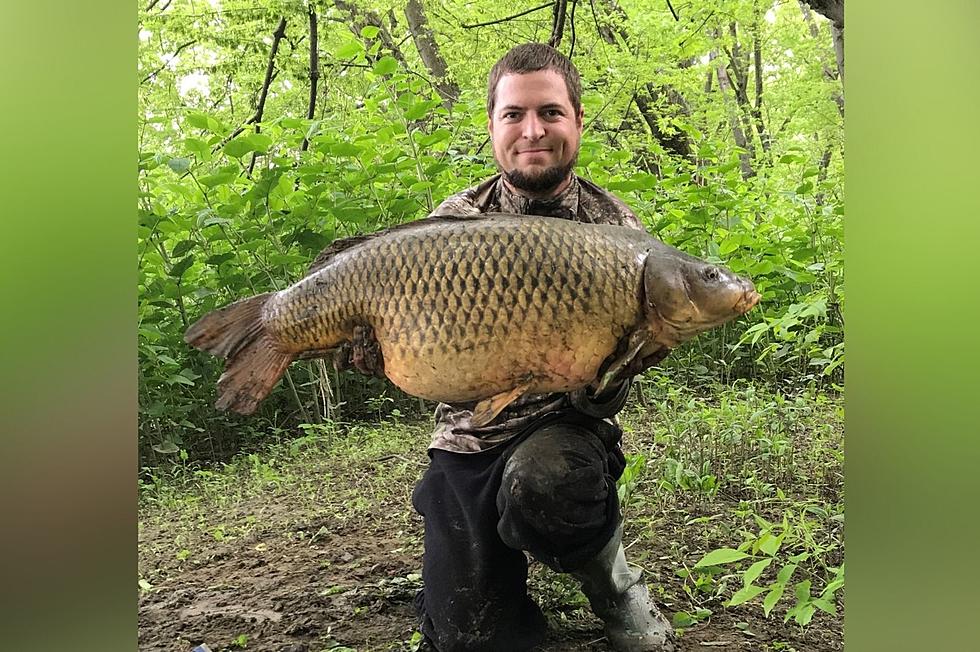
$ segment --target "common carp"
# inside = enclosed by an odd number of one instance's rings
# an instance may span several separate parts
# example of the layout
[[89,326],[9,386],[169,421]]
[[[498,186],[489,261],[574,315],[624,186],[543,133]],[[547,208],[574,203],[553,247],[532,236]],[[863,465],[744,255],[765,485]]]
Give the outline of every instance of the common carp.
[[447,403],[479,401],[473,416],[474,425],[484,425],[521,394],[580,390],[599,381],[599,390],[631,362],[680,343],[749,311],[761,298],[750,281],[669,246],[644,231],[621,226],[590,224],[548,217],[488,214],[476,216],[435,216],[370,234],[336,241],[319,255],[306,277],[286,289],[247,298],[205,315],[186,331],[185,342],[228,360],[218,383],[217,408],[248,414],[266,397],[294,359],[324,355],[350,340],[356,327],[372,328],[384,361],[384,375],[410,395]]

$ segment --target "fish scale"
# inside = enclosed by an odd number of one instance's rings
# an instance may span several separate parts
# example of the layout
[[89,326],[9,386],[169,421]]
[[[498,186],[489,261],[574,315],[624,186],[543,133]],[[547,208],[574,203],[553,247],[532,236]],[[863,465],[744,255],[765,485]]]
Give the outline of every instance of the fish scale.
[[[327,351],[351,340],[356,327],[370,326],[380,348],[386,376],[409,394],[448,403],[479,401],[523,391],[538,393],[576,390],[595,380],[600,368],[627,336],[647,338],[648,349],[669,326],[677,341],[738,315],[740,306],[751,307],[759,297],[749,283],[724,270],[723,283],[695,301],[688,293],[699,286],[701,270],[715,267],[673,249],[643,231],[619,226],[580,223],[562,219],[498,214],[475,217],[440,217],[334,243],[320,256],[307,276],[283,291],[248,299],[205,316],[187,331],[186,341],[230,360],[219,382],[219,405],[248,413],[265,396],[293,359]],[[652,306],[646,293],[663,294],[662,306]],[[691,306],[704,314],[683,316]]]

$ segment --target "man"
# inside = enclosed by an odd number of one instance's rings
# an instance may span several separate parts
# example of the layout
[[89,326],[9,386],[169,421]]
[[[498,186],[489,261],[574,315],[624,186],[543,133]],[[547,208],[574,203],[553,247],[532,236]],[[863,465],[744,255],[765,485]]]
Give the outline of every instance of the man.
[[[514,652],[531,649],[545,640],[547,626],[540,610],[527,595],[527,551],[540,562],[578,578],[594,612],[604,621],[607,639],[620,652],[673,650],[671,627],[652,602],[638,572],[626,566],[616,483],[625,465],[619,443],[622,431],[611,417],[623,407],[631,379],[627,377],[601,397],[561,394],[524,396],[483,427],[471,426],[472,405],[438,405],[435,432],[429,451],[431,464],[413,494],[413,505],[425,520],[423,571],[424,588],[416,598],[427,646],[440,652]],[[493,68],[489,77],[487,108],[494,155],[501,174],[445,200],[433,215],[497,212],[551,216],[587,222],[616,224],[643,229],[637,218],[622,201],[574,173],[583,127],[580,80],[571,61],[545,44],[524,44],[511,49]],[[376,348],[363,341],[354,345],[353,359],[361,370],[380,369]]]

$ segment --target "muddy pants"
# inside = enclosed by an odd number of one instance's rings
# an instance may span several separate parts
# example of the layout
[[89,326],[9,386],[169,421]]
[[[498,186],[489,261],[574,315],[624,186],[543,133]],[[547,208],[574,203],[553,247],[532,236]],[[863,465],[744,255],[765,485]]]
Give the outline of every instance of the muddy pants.
[[619,443],[622,431],[606,422],[572,412],[540,422],[506,444],[480,453],[462,454],[430,450],[431,465],[413,492],[413,506],[424,518],[423,591],[415,598],[424,633],[440,652],[522,652],[545,640],[547,626],[540,610],[526,593],[527,561],[524,551],[559,572],[572,572],[594,557],[610,539],[620,519],[615,483],[625,466]]

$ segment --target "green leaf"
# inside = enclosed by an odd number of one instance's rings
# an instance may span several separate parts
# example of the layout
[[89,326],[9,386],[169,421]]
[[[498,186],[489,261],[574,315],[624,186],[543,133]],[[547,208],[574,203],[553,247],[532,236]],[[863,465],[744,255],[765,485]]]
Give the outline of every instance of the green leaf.
[[364,51],[364,46],[360,41],[350,40],[335,51],[335,57],[339,59],[349,59],[358,55]]
[[782,596],[784,589],[784,585],[778,584],[770,590],[770,591],[766,596],[763,602],[763,607],[765,616],[768,617],[773,608]]
[[736,592],[726,606],[737,606],[754,598],[768,589],[764,587],[753,585],[748,585]]
[[175,245],[170,255],[174,258],[179,258],[185,254],[197,244],[194,240],[183,240]]
[[181,278],[188,268],[193,264],[195,259],[194,255],[188,255],[173,266],[168,274],[177,279]]
[[795,595],[798,601],[803,602],[809,600],[810,596],[811,580],[805,580],[796,584],[795,589]]
[[374,74],[381,76],[387,75],[395,72],[398,68],[398,63],[392,56],[386,55],[380,59],[374,64],[373,69]]
[[254,150],[255,148],[249,136],[235,138],[228,142],[223,148],[223,150],[226,154],[235,158],[239,158]]
[[766,554],[770,556],[775,556],[781,545],[784,534],[777,537],[769,537],[760,545],[759,549]]
[[201,129],[208,129],[208,116],[205,114],[197,112],[191,112],[186,115],[186,121],[192,126]]
[[726,255],[737,249],[741,243],[741,236],[733,236],[726,237],[719,246],[719,255]]
[[234,258],[235,254],[232,252],[224,252],[226,253],[217,254],[210,257],[205,260],[206,264],[214,266],[219,266],[223,263]]
[[166,441],[159,444],[153,445],[152,448],[153,450],[162,454],[173,454],[178,453],[180,449],[177,445],[170,441]]
[[721,565],[731,563],[749,557],[749,555],[741,551],[729,548],[722,548],[708,553],[699,561],[693,566],[696,568]]
[[685,628],[697,624],[697,620],[695,619],[688,613],[683,611],[679,611],[674,614],[672,618],[672,624],[674,628]]
[[146,580],[142,578],[138,580],[138,585],[141,589],[145,591],[149,591],[153,588],[151,584]]
[[777,575],[777,582],[782,585],[787,584],[797,568],[797,564],[788,564],[782,567]]
[[273,141],[271,137],[263,133],[256,133],[247,137],[247,141],[254,151],[261,153],[266,153]]
[[208,158],[210,153],[210,148],[206,142],[197,138],[184,138],[184,145],[189,151],[198,155],[204,159]]
[[360,34],[363,38],[368,39],[374,39],[380,33],[380,28],[374,25],[366,25],[360,30]]
[[752,584],[771,563],[773,560],[770,558],[761,560],[753,564],[749,568],[744,574],[743,577],[744,586],[747,587]]
[[813,604],[806,604],[801,607],[795,616],[796,623],[802,626],[808,625],[812,619],[816,609]]
[[191,159],[184,157],[179,158],[173,158],[168,160],[167,164],[175,173],[182,174],[188,171],[190,167]]
[[222,185],[228,184],[236,180],[239,176],[239,172],[223,172],[225,173],[220,173],[203,176],[198,179],[201,184],[209,188],[213,188]]

